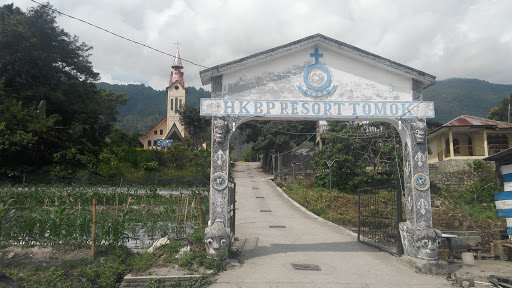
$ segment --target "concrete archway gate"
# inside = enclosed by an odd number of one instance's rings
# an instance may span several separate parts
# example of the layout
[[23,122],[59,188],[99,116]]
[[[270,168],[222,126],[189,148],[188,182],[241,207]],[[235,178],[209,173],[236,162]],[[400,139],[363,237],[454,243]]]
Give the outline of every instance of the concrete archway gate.
[[433,102],[423,101],[422,90],[435,82],[434,76],[376,55],[320,34],[316,34],[281,46],[201,71],[200,75],[203,85],[211,84],[211,99],[201,99],[201,115],[212,117],[212,150],[210,200],[210,214],[205,240],[208,254],[223,258],[230,244],[231,232],[228,224],[228,186],[229,140],[238,125],[249,120],[310,120],[383,121],[391,123],[399,132],[403,143],[404,181],[407,222],[400,223],[400,232],[405,254],[419,259],[437,259],[437,246],[441,233],[432,227],[432,221],[429,170],[427,160],[426,125],[425,118],[433,118],[435,114]]

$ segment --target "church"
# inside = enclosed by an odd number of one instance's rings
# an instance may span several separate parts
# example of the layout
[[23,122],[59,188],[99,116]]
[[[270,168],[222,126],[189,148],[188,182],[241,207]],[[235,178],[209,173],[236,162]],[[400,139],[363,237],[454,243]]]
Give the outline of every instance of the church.
[[178,48],[172,65],[172,69],[170,76],[169,84],[166,89],[167,95],[167,115],[145,134],[139,137],[139,141],[144,145],[144,149],[152,149],[169,147],[174,144],[182,142],[185,134],[183,125],[179,121],[179,115],[177,112],[185,103],[186,91],[183,72],[181,70],[184,68],[181,61],[180,53]]

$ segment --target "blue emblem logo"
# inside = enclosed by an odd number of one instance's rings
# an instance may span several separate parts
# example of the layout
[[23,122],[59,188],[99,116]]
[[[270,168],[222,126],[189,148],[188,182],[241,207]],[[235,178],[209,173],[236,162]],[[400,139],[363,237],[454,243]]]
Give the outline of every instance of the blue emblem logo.
[[336,84],[332,85],[329,89],[328,87],[331,83],[331,76],[329,70],[323,65],[319,62],[319,58],[324,56],[322,53],[319,53],[318,48],[315,48],[314,53],[310,53],[310,57],[315,57],[315,63],[310,65],[304,70],[303,76],[304,84],[306,85],[306,89],[299,85],[297,85],[298,90],[305,96],[311,96],[318,97],[328,95],[332,95],[337,88]]

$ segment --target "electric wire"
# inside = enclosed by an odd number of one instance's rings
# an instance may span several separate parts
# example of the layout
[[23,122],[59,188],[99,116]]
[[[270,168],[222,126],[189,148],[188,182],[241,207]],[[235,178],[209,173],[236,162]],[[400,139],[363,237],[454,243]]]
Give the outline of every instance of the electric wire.
[[[123,36],[96,25],[76,17],[67,14],[53,8],[49,7],[49,6],[38,2],[34,0],[29,0],[45,8],[55,12],[73,19],[84,23],[91,26],[108,33],[125,40],[136,44],[155,51],[165,55],[170,56],[174,58],[177,58],[173,55],[168,53],[152,47],[148,45],[139,42]],[[191,64],[194,65],[208,69],[209,67],[202,65],[180,57],[181,60]]]

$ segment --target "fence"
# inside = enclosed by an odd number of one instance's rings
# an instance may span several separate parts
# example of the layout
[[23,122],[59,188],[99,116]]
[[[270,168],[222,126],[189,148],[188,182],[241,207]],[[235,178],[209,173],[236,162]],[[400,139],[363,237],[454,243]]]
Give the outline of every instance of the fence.
[[399,185],[389,185],[377,187],[367,188],[358,190],[358,241],[375,246],[391,253],[399,256],[403,254],[403,249],[398,225],[402,220],[402,210],[401,195]]
[[236,204],[235,194],[236,196],[236,184],[233,177],[229,175],[228,186],[228,221],[230,229],[230,236],[232,241],[234,240],[235,232],[235,225],[236,207],[235,202]]
[[197,174],[190,178],[185,178],[180,176],[170,177],[155,173],[143,178],[135,179],[124,177],[104,177],[90,173],[86,173],[72,178],[43,177],[27,177],[23,176],[18,178],[12,178],[2,184],[8,184],[51,185],[56,185],[60,184],[67,185],[95,185],[118,186],[157,186],[161,187],[165,186],[182,187],[205,187],[209,186],[209,180],[204,176]]
[[[454,151],[454,157],[460,157],[477,156],[484,157],[487,149],[488,155],[492,155],[510,148],[512,146],[508,144],[491,144],[487,146],[481,145],[454,145],[453,149]],[[444,149],[438,153],[438,161],[442,161],[447,158],[451,157],[450,153],[450,149]]]

